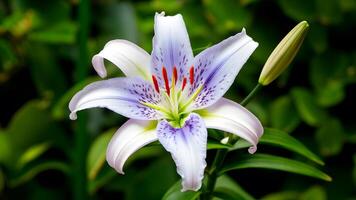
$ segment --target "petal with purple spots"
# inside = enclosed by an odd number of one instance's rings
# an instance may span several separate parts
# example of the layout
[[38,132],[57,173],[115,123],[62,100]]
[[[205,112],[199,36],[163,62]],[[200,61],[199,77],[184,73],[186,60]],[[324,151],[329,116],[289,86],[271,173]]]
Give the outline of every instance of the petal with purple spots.
[[164,82],[162,75],[162,69],[163,65],[167,70],[169,82],[171,78],[173,72],[173,68],[176,67],[178,76],[178,83],[183,79],[183,75],[186,75],[188,70],[188,64],[193,61],[193,55],[190,43],[188,34],[182,17],[180,14],[173,16],[165,16],[164,12],[160,13],[161,14],[156,13],[155,18],[154,30],[155,34],[153,40],[153,50],[151,55],[152,63],[152,74],[156,76],[160,85],[163,86]]
[[206,162],[205,160],[206,156],[207,136],[207,130],[203,121],[199,115],[192,113],[187,118],[183,127],[181,128],[175,128],[170,125],[166,120],[162,120],[157,127],[157,137],[160,142],[168,152],[170,152],[176,164],[178,173],[182,178],[182,191],[191,190],[197,191],[201,186],[201,182],[203,178],[204,174],[204,170],[206,166]]
[[96,82],[95,82],[87,86],[75,95],[70,102],[69,107],[71,112],[70,117],[72,119],[76,119],[76,112],[85,109],[96,107],[102,107],[107,108],[126,117],[135,119],[148,120],[158,119],[162,118],[161,114],[155,110],[142,104],[142,103],[159,104],[161,100],[161,98],[154,90],[151,84],[144,80],[139,78],[115,78]]
[[235,78],[242,67],[249,57],[257,47],[258,43],[254,42],[246,33],[244,28],[241,32],[205,50],[196,56],[194,62],[194,84],[189,89],[191,94],[195,92],[198,88],[202,86],[202,90],[195,100],[194,105],[195,109],[205,108],[211,105],[220,99],[230,87],[233,83]]

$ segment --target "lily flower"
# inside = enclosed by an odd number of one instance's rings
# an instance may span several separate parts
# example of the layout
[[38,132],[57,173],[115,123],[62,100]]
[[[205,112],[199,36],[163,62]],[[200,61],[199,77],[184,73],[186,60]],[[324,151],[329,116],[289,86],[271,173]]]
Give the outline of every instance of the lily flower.
[[182,191],[191,190],[196,191],[200,189],[206,165],[207,137],[207,127],[228,132],[236,135],[251,143],[249,153],[254,153],[259,139],[263,133],[263,128],[259,120],[250,112],[239,104],[222,97],[232,84],[239,71],[258,45],[246,34],[245,30],[203,51],[194,58],[185,24],[181,15],[167,16],[163,12],[155,15],[154,26],[153,51],[150,55],[142,49],[129,41],[121,40],[115,40],[108,42],[102,50],[92,58],[92,64],[99,75],[104,78],[106,74],[104,59],[109,60],[119,68],[126,76],[91,83],[75,95],[70,102],[69,107],[71,120],[77,119],[76,112],[85,109],[96,107],[103,107],[109,109],[130,119],[117,130],[110,142],[107,149],[106,158],[109,165],[122,175],[125,161],[137,150],[150,143],[158,140],[171,155],[177,167],[177,172],[182,178]]

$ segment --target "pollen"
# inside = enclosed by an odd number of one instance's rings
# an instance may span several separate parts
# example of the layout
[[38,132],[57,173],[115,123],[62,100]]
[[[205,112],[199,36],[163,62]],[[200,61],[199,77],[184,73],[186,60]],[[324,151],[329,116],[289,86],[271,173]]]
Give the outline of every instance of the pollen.
[[[173,82],[175,84],[177,82],[178,74],[176,66],[174,66],[173,71],[173,79],[174,77]],[[172,87],[176,86],[172,84]]]
[[185,76],[183,79],[181,91],[183,91],[185,87],[187,82],[187,78]]
[[156,78],[153,74],[152,77],[152,78],[155,90],[158,92],[156,93],[160,93],[160,92],[157,79]]
[[165,85],[167,95],[170,96],[170,89],[168,77],[166,68],[163,66],[162,69],[162,73]]
[[194,66],[191,66],[190,70],[189,71],[189,76],[190,84],[193,85],[194,81]]

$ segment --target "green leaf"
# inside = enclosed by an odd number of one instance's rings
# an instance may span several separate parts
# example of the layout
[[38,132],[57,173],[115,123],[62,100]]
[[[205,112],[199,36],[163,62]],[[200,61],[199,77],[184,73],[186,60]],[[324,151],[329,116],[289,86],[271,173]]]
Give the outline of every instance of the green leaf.
[[291,98],[288,96],[282,96],[275,100],[272,104],[270,110],[271,115],[270,118],[272,127],[281,130],[288,132],[292,132],[298,125],[300,122],[300,118],[293,103]]
[[200,192],[196,192],[192,191],[181,192],[182,187],[181,184],[181,180],[180,180],[173,185],[171,187],[165,194],[162,199],[163,200],[191,200],[198,199]]
[[41,30],[37,30],[29,34],[29,39],[36,42],[40,42],[54,44],[73,44],[75,41],[77,29],[77,25],[72,22],[68,21],[62,21],[64,22],[54,24],[54,25],[50,27],[46,27]]
[[59,134],[61,129],[51,118],[47,110],[47,102],[35,101],[30,101],[17,111],[11,120],[5,133],[8,134],[8,138],[11,145],[12,160],[15,164],[18,158],[22,155],[24,151],[31,147],[35,144],[41,143],[49,140],[53,140],[53,142],[60,142],[62,134]]
[[303,0],[278,0],[279,5],[282,9],[285,14],[291,18],[297,21],[301,21],[306,20],[310,22],[314,20],[316,16],[316,6],[314,2],[315,1]]
[[342,149],[345,137],[342,125],[339,120],[335,119],[327,119],[317,131],[315,137],[316,135],[316,140],[318,144],[320,151],[322,155],[327,156],[337,155],[341,150]]
[[35,159],[41,155],[46,151],[47,151],[50,146],[48,142],[47,142],[32,146],[25,151],[20,157],[17,162],[17,168],[19,169],[21,168],[31,161]]
[[[213,23],[219,32],[224,33],[228,31],[238,30],[251,23],[252,19],[252,16],[249,10],[245,9],[240,2],[231,0],[223,0],[219,1],[207,0],[203,2],[206,9],[209,14],[209,19],[211,23]],[[234,12],[225,12],[230,8],[234,8]]]
[[11,69],[12,69],[13,65],[18,62],[14,51],[9,41],[2,39],[0,39],[0,52],[2,52],[0,55],[1,73],[8,71]]
[[341,102],[345,97],[344,85],[341,81],[337,80],[332,80],[325,83],[324,86],[317,91],[317,103],[322,106],[329,107],[329,106],[333,106]]
[[265,196],[260,199],[264,200],[294,200],[299,196],[299,192],[293,191],[282,191],[280,192],[272,193]]
[[14,187],[16,187],[32,179],[37,175],[44,171],[51,170],[55,170],[63,172],[65,174],[69,174],[70,172],[70,167],[66,164],[62,162],[56,161],[46,161],[46,162],[39,164],[27,170],[26,170],[16,177],[9,180],[9,186],[13,188]]
[[211,140],[209,139],[207,144],[207,148],[208,150],[215,149],[227,149],[231,147],[231,145],[226,144],[222,144],[222,143],[215,140]]
[[32,78],[35,83],[37,89],[43,96],[47,96],[57,98],[65,92],[67,87],[68,82],[65,75],[63,71],[63,67],[59,65],[59,62],[57,62],[56,57],[55,51],[54,51],[44,44],[36,43],[32,44],[27,45],[27,51],[29,55],[28,63],[31,71]]
[[317,6],[317,10],[319,21],[324,25],[336,24],[338,25],[343,19],[341,8],[340,3],[339,5],[339,0],[315,0]]
[[87,159],[87,171],[89,180],[91,180],[95,179],[99,171],[102,167],[105,161],[106,152],[107,146],[109,142],[115,131],[115,129],[112,129],[103,134],[99,135],[90,147]]
[[312,126],[318,126],[326,117],[326,112],[316,104],[315,100],[312,94],[307,90],[303,88],[294,88],[291,93],[299,114],[302,119],[308,124]]
[[236,199],[247,200],[252,200],[256,199],[254,198],[244,190],[241,186],[236,183],[233,179],[226,175],[221,175],[223,176],[218,177],[216,181],[216,185],[214,190],[214,194],[215,196],[225,200],[229,199],[238,200]]
[[[171,185],[175,183],[177,174],[176,173],[176,168],[170,156],[166,155],[162,160],[162,156],[161,158],[155,160],[151,159],[150,162],[151,164],[142,168],[142,165],[137,169],[130,172],[131,173],[127,172],[125,176],[126,176],[132,173],[134,175],[131,186],[127,191],[125,195],[127,200],[148,199],[160,199],[170,187]],[[169,199],[175,199],[175,195],[166,197]],[[137,191],[139,187],[139,192]]]
[[312,166],[299,161],[293,160],[286,158],[271,155],[263,154],[257,154],[253,155],[246,156],[240,159],[237,159],[233,162],[227,165],[222,169],[221,174],[231,170],[251,168],[261,168],[277,170],[289,172],[299,174],[316,178],[327,181],[332,181],[331,177],[326,174],[318,169]]
[[352,55],[343,54],[336,52],[332,51],[328,51],[323,54],[319,56],[315,56],[312,60],[310,64],[309,78],[316,92],[316,99],[318,104],[322,106],[327,107],[333,106],[341,102],[345,97],[345,88],[346,84],[354,81],[353,65],[351,59]]
[[286,149],[299,154],[321,165],[324,165],[324,162],[316,155],[312,152],[300,142],[298,140],[284,132],[278,130],[267,128],[265,128],[265,132],[260,141],[260,143],[264,144],[268,144]]
[[[284,132],[274,129],[269,128],[265,128],[264,133],[260,139],[259,144],[266,145],[270,145],[286,149],[290,151],[294,152],[307,158],[321,165],[324,165],[324,162],[316,155],[312,152],[300,142],[298,140]],[[240,139],[230,150],[245,148],[251,146],[249,143],[244,140]]]
[[0,163],[3,164],[9,164],[11,160],[12,154],[12,148],[11,141],[10,141],[7,133],[3,131],[0,131]]
[[320,186],[313,186],[306,191],[300,196],[300,200],[326,200],[327,198],[327,196],[325,190]]

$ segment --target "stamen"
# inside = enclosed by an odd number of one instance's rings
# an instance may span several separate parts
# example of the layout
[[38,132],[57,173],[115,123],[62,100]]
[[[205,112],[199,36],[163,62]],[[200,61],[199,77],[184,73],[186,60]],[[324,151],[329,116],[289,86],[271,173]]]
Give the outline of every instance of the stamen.
[[160,92],[157,79],[156,78],[153,74],[152,77],[152,78],[155,90],[159,93],[160,93]]
[[183,79],[182,86],[181,92],[182,91],[183,91],[185,87],[187,82],[187,78],[185,76]]
[[170,90],[168,78],[167,72],[165,67],[163,65],[162,70],[162,74],[164,79],[166,91],[168,95],[169,97],[170,95]]
[[189,71],[189,76],[190,74],[189,80],[190,78],[190,84],[192,85],[194,82],[194,66],[191,66],[190,70]]
[[[178,74],[176,66],[174,66],[173,71],[173,76],[174,80],[173,83],[175,84],[177,81]],[[175,85],[172,85],[173,88]]]

